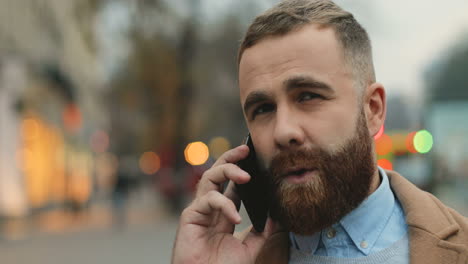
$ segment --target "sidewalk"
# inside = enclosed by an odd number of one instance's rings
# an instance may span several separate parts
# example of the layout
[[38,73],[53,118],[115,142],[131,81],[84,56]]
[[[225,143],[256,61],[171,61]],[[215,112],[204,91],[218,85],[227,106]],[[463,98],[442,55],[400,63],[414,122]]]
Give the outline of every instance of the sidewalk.
[[2,230],[0,241],[0,247],[1,263],[14,264],[33,263],[58,264],[98,263],[102,264],[139,263],[169,263],[172,245],[177,225],[177,218],[166,213],[159,200],[153,199],[145,194],[139,194],[130,200],[126,214],[126,220],[122,226],[115,224],[110,203],[97,203],[90,207],[89,211],[76,215],[60,211],[49,212],[34,218],[11,221],[5,224]]

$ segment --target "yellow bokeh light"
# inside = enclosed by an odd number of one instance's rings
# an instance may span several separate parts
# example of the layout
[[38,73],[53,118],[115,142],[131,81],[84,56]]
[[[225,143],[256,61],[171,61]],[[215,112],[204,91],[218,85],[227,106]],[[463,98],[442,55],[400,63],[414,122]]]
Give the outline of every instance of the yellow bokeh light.
[[90,170],[93,165],[91,156],[87,152],[75,151],[71,151],[68,153],[69,157],[70,174],[67,183],[67,194],[72,201],[82,204],[86,203],[89,199],[93,190],[93,185],[91,175],[90,177],[91,170]]
[[158,155],[156,153],[152,152],[144,152],[140,158],[139,163],[140,168],[142,172],[148,175],[151,175],[157,172],[160,168],[160,159]]
[[226,138],[222,137],[216,137],[212,139],[209,144],[209,150],[211,155],[214,159],[218,159],[222,154],[231,148],[231,146],[229,142]]
[[67,189],[65,185],[65,164],[64,143],[63,136],[59,130],[38,117],[34,116],[23,120],[21,127],[21,145],[16,154],[18,167],[23,171],[25,182],[25,188],[30,206],[34,208],[43,206],[52,201],[56,201],[63,200],[64,194]]
[[393,145],[393,149],[396,155],[397,154],[403,154],[407,152],[406,141],[406,137],[408,136],[404,133],[396,133],[391,136]]
[[209,151],[208,147],[205,143],[198,141],[199,142],[194,142],[187,145],[184,152],[185,158],[188,163],[192,165],[201,165],[205,163],[208,160],[209,156]]
[[33,118],[27,118],[22,121],[21,128],[21,132],[24,140],[35,140],[39,135],[41,131],[40,130],[40,126],[39,121]]

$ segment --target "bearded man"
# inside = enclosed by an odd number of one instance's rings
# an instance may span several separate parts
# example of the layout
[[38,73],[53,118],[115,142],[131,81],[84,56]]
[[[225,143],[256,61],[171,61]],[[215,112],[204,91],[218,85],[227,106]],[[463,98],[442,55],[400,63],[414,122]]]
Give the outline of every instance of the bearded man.
[[240,47],[238,55],[240,99],[259,164],[271,181],[272,204],[265,230],[260,233],[250,229],[237,235],[233,234],[235,225],[242,221],[238,211],[239,200],[233,183],[222,194],[222,186],[227,180],[243,185],[253,177],[234,164],[248,156],[249,148],[243,145],[226,152],[203,176],[199,184],[195,199],[182,213],[173,252],[172,263],[468,263],[468,220],[444,205],[432,195],[417,188],[396,172],[384,170],[376,165],[373,138],[384,123],[386,112],[385,89],[375,78],[370,41],[366,32],[351,14],[328,0],[285,0],[257,17],[248,29]]

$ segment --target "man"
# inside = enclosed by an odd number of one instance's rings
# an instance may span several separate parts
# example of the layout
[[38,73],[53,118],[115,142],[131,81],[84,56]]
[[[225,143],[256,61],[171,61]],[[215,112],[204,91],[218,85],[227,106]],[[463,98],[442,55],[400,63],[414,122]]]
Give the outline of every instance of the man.
[[239,51],[239,77],[240,97],[249,131],[261,166],[272,181],[273,203],[265,229],[261,234],[252,230],[233,235],[235,225],[242,221],[238,211],[239,201],[233,183],[222,194],[222,186],[227,181],[243,184],[249,181],[251,176],[234,164],[247,156],[249,149],[244,144],[227,152],[202,176],[195,199],[182,213],[173,253],[173,263],[468,263],[468,220],[445,206],[433,196],[420,190],[394,171],[384,171],[376,165],[373,138],[385,121],[386,107],[384,86],[375,81],[370,42],[366,32],[351,15],[330,1],[308,0],[286,0],[257,17],[246,33]]

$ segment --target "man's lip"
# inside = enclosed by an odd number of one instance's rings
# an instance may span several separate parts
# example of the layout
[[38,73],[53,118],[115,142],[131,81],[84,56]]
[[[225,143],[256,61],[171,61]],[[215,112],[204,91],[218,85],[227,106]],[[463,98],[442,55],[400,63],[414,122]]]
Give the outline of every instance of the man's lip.
[[313,171],[317,169],[315,168],[299,167],[295,167],[288,169],[288,171],[283,174],[283,178],[293,175],[297,175],[297,172],[304,171],[302,172]]
[[283,178],[283,181],[287,182],[291,184],[302,184],[311,181],[318,175],[318,171],[315,169],[302,169],[298,170],[292,171]]

